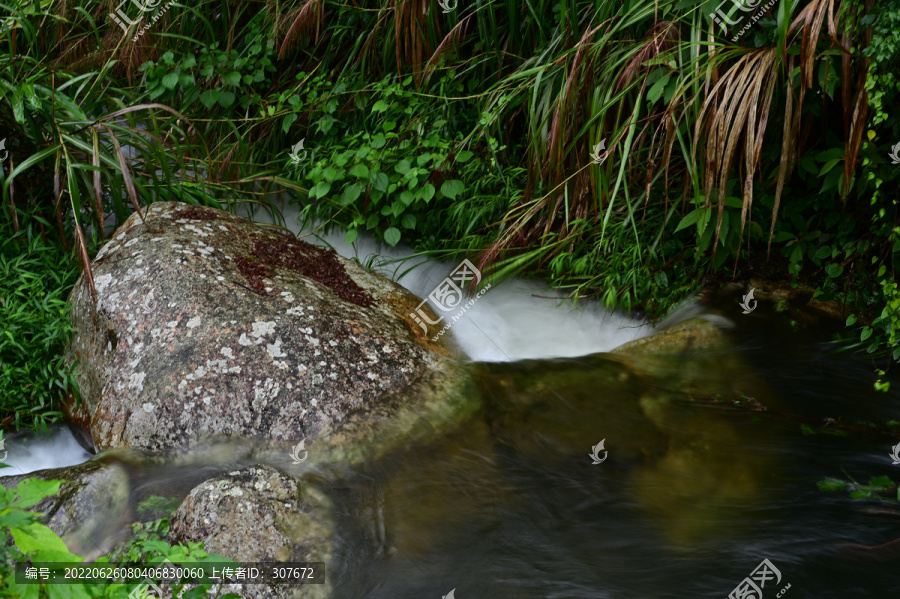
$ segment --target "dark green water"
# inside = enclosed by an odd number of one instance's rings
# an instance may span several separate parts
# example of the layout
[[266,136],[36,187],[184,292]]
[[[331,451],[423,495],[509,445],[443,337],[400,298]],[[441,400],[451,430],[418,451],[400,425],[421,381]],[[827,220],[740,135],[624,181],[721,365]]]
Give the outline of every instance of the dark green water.
[[[736,326],[729,332],[746,369],[721,391],[742,390],[768,408],[765,413],[688,400],[660,389],[658,380],[616,376],[623,365],[602,357],[557,361],[535,361],[489,366],[484,377],[489,400],[483,413],[446,442],[367,469],[355,480],[334,487],[347,506],[362,499],[377,507],[362,517],[347,508],[342,527],[343,564],[334,566],[338,599],[439,599],[454,589],[455,599],[724,598],[766,558],[781,572],[781,582],[763,587],[763,596],[792,598],[890,597],[900,592],[900,542],[882,550],[863,549],[900,538],[900,503],[851,500],[846,493],[822,493],[815,482],[826,477],[846,479],[845,472],[861,483],[881,474],[900,482],[900,469],[888,455],[897,438],[848,430],[846,436],[802,433],[803,423],[818,429],[827,417],[849,424],[862,420],[881,425],[900,416],[898,393],[874,393],[872,364],[845,354],[830,356],[811,334],[791,332],[782,316],[767,316],[762,309],[756,316],[730,315]],[[652,422],[636,405],[659,396],[666,398]],[[591,447],[605,437],[609,458],[596,466],[588,456]],[[366,516],[379,523],[365,529]]]

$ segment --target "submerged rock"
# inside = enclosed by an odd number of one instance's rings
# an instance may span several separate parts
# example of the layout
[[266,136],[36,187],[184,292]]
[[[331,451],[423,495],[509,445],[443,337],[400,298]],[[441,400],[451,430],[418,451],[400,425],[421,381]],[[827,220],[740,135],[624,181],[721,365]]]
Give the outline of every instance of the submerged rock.
[[772,455],[741,452],[743,446],[761,446],[770,433],[766,428],[747,424],[761,421],[758,415],[778,401],[765,382],[754,375],[754,369],[748,367],[725,331],[735,326],[726,317],[705,313],[614,349],[611,356],[647,380],[638,389],[637,404],[645,422],[655,428],[653,436],[654,457],[629,471],[629,487],[635,491],[635,500],[658,520],[667,539],[676,547],[689,548],[705,535],[714,535],[732,524],[733,513],[722,507],[740,504],[751,506],[763,499],[765,484],[775,466]]
[[[685,549],[733,524],[733,513],[721,507],[742,503],[751,506],[763,500],[766,483],[776,465],[773,456],[741,452],[743,446],[761,446],[772,432],[764,426],[753,426],[773,398],[763,381],[756,379],[722,329],[724,318],[692,318],[609,352],[576,358],[478,365],[475,370],[477,385],[484,395],[484,409],[496,441],[529,463],[529,467],[553,485],[568,485],[577,489],[582,482],[599,495],[624,492],[658,524],[661,535],[673,547]],[[427,504],[424,494],[418,494],[416,507]]]
[[134,214],[99,253],[92,266],[98,299],[82,276],[70,297],[75,333],[70,355],[77,360],[82,403],[66,407],[71,420],[89,426],[97,450],[127,446],[156,450],[187,447],[206,437],[259,437],[292,447],[302,439],[339,439],[340,446],[365,460],[367,441],[391,442],[412,430],[445,425],[457,411],[472,409],[463,388],[466,375],[448,356],[447,348],[429,341],[409,315],[420,300],[396,284],[332,253],[219,210],[158,202],[147,209],[144,223]]
[[63,480],[58,493],[43,499],[28,509],[43,514],[42,522],[63,539],[70,551],[91,560],[104,555],[128,535],[130,523],[133,519],[129,501],[131,486],[128,474],[119,464],[90,461],[78,465],[61,468],[43,470],[23,475],[0,477],[0,485],[12,490],[21,482],[30,478],[45,480]]
[[652,387],[679,394],[705,396],[739,394],[759,389],[759,381],[748,375],[749,371],[725,332],[734,325],[725,317],[714,314],[706,314],[698,317],[693,317],[657,331],[652,335],[635,340],[612,350],[611,355],[631,369],[653,379]]
[[728,323],[727,319],[713,315],[707,315],[688,319],[658,331],[651,335],[634,340],[615,348],[611,353],[640,357],[660,355],[682,354],[689,351],[708,350],[722,350],[728,347],[727,339],[721,330],[727,326],[717,326],[717,323]]

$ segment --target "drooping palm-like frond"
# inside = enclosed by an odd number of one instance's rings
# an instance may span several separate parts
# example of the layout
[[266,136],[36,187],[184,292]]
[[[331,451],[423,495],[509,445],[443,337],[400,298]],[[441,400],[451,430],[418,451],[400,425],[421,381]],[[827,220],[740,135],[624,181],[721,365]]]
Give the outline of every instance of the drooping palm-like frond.
[[[704,102],[695,129],[695,139],[706,139],[705,185],[706,206],[710,207],[714,189],[718,190],[716,201],[718,210],[713,253],[718,245],[724,213],[727,182],[732,170],[732,165],[743,140],[743,204],[741,216],[741,238],[753,199],[753,177],[758,166],[777,77],[777,48],[764,48],[747,52],[738,58],[721,77]],[[780,190],[776,194],[776,206],[780,196]]]
[[[707,15],[683,2],[621,3],[598,0],[461,2],[449,12],[434,0],[363,0],[348,5],[327,0],[292,0],[282,3],[242,3],[235,0],[202,0],[191,6],[179,4],[135,43],[108,20],[112,2],[90,5],[70,1],[23,15],[16,53],[25,41],[65,69],[64,82],[47,85],[64,105],[89,105],[58,133],[41,134],[61,147],[46,154],[47,165],[61,151],[58,200],[67,198],[74,181],[79,210],[93,211],[98,227],[104,204],[126,212],[132,196],[126,183],[130,169],[135,194],[173,195],[158,185],[157,172],[187,174],[176,195],[198,201],[200,185],[192,176],[203,172],[221,197],[243,195],[263,202],[267,193],[294,185],[278,171],[285,149],[316,125],[324,107],[342,117],[369,102],[372,78],[391,73],[412,78],[423,96],[436,97],[433,86],[449,75],[465,82],[466,98],[439,98],[447,104],[462,104],[472,130],[463,143],[501,162],[528,165],[527,183],[502,208],[479,262],[508,274],[535,265],[551,268],[563,254],[592,246],[608,250],[626,234],[649,253],[659,246],[674,215],[699,207],[717,214],[712,253],[720,251],[729,185],[737,181],[741,205],[738,239],[742,239],[758,198],[769,195],[759,184],[774,172],[770,237],[811,124],[806,98],[821,64],[841,52],[841,110],[845,143],[843,189],[847,195],[864,133],[867,107],[864,85],[866,66],[857,51],[867,43],[854,12],[832,0],[783,1],[768,16],[777,19],[769,42],[733,42],[719,35]],[[130,86],[121,92],[124,104],[147,102],[147,74],[139,68],[150,59],[157,69],[168,51],[179,58],[216,45],[227,54],[227,64],[246,60],[239,52],[254,35],[267,42],[276,73],[239,93],[259,98],[221,117],[195,104],[182,112],[201,130],[188,128],[185,119],[154,114],[152,131],[135,128],[130,116],[92,128],[99,116],[123,107],[104,103],[123,73]],[[343,85],[340,92],[308,99],[291,115],[282,100],[301,93],[313,74]],[[7,207],[21,203],[22,178],[34,163],[15,175],[3,200]],[[197,76],[198,93],[225,88],[222,74]],[[37,145],[26,153],[16,149],[11,165],[50,147]],[[117,139],[129,162],[124,170],[113,140]],[[504,140],[506,150],[494,150],[488,140]],[[202,147],[201,138],[210,139],[210,151]],[[177,157],[165,149],[179,144]],[[775,158],[766,149],[781,146]]]
[[[694,196],[702,194],[704,206],[717,212],[713,251],[714,257],[721,237],[728,181],[738,173],[741,191],[739,244],[750,216],[769,123],[781,116],[771,111],[780,104],[784,114],[769,239],[778,215],[785,183],[790,177],[800,149],[800,116],[824,45],[844,51],[844,72],[850,72],[855,61],[861,63],[855,86],[848,76],[842,77],[845,97],[853,96],[852,106],[844,105],[846,140],[844,190],[850,183],[865,120],[865,62],[854,59],[836,37],[841,18],[833,0],[815,0],[803,6],[795,17],[781,11],[784,25],[775,44],[754,49],[701,38],[707,22],[697,14],[654,22],[637,41],[622,41],[650,16],[639,9],[618,15],[597,38],[597,24],[582,19],[580,40],[569,45],[548,46],[549,53],[523,63],[516,73],[498,83],[496,96],[522,96],[529,107],[525,114],[530,132],[531,179],[522,200],[513,206],[502,223],[502,233],[483,253],[480,264],[486,267],[508,253],[544,241],[544,251],[530,252],[528,260],[504,261],[505,266],[539,264],[599,229],[601,239],[615,214],[625,224],[632,222],[634,208],[629,197],[635,193],[646,209],[660,168],[668,179],[672,167],[685,175],[685,193],[691,181],[701,183]],[[658,99],[659,91],[649,92],[646,83],[651,72],[656,80],[671,76],[675,91],[664,110],[657,104],[644,108],[641,103]],[[588,150],[601,140],[610,141],[604,164],[586,171]],[[653,8],[658,20],[673,12],[673,4],[663,3]],[[510,113],[498,112],[496,122],[509,120]],[[799,78],[792,78],[794,65],[799,65]],[[535,189],[542,189],[536,200],[531,199]],[[682,151],[673,155],[676,140]],[[669,214],[667,193],[663,209]],[[787,48],[797,47],[796,58]]]

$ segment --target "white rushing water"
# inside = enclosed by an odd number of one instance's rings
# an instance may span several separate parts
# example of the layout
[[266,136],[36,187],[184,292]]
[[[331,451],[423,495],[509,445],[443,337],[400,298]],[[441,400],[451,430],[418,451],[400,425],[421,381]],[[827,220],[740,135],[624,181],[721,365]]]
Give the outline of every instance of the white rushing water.
[[39,435],[33,432],[4,438],[4,451],[8,453],[2,463],[8,467],[0,468],[0,476],[13,476],[50,468],[56,468],[83,463],[91,457],[90,453],[80,446],[68,428],[64,426],[55,426],[50,429],[49,435]]
[[[608,310],[595,302],[581,300],[574,308],[570,302],[562,304],[557,294],[540,281],[512,280],[490,288],[452,325],[448,333],[472,361],[510,361],[533,358],[572,357],[611,350],[622,344],[652,333],[650,326]],[[305,241],[331,246],[341,255],[348,258],[357,258],[365,265],[374,255],[373,268],[421,298],[427,297],[445,277],[449,276],[462,259],[452,262],[396,261],[414,254],[411,248],[393,248],[361,234],[351,247],[345,243],[343,232],[303,236]],[[296,234],[301,234],[297,206],[282,204],[280,208],[285,218],[285,225]],[[437,334],[450,317],[458,313],[458,309],[450,312],[439,325],[429,325],[429,335]],[[273,222],[267,212],[257,211],[253,220],[268,223]],[[415,263],[421,265],[406,273]],[[432,306],[438,316],[443,314]]]

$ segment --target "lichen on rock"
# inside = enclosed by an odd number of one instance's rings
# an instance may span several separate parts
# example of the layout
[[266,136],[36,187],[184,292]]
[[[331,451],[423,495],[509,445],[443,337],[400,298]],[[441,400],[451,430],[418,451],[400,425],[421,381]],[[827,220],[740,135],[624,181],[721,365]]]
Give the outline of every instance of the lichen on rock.
[[[256,465],[248,467],[205,481],[192,490],[173,516],[169,537],[171,543],[203,542],[205,550],[242,563],[259,562],[323,562],[327,570],[318,574],[324,578],[333,556],[333,525],[330,518],[331,505],[324,493],[307,483],[302,483],[269,467]],[[257,585],[248,585],[242,589],[236,584],[222,590],[241,592],[245,597],[286,597],[323,598],[330,595],[331,584],[271,588]]]
[[[351,261],[223,211],[168,202],[149,206],[143,223],[133,215],[101,250],[93,264],[97,303],[83,278],[70,295],[75,332],[70,355],[78,361],[78,379],[83,402],[67,406],[71,420],[88,423],[97,450],[128,446],[154,450],[188,447],[206,436],[259,437],[288,444],[348,428],[371,440],[379,436],[375,430],[396,411],[417,412],[416,402],[439,408],[439,399],[402,393],[439,375],[443,389],[448,371],[465,377],[449,358],[448,347],[429,342],[408,319],[409,305],[420,301],[401,287]],[[243,260],[259,267],[250,281],[240,265]]]

